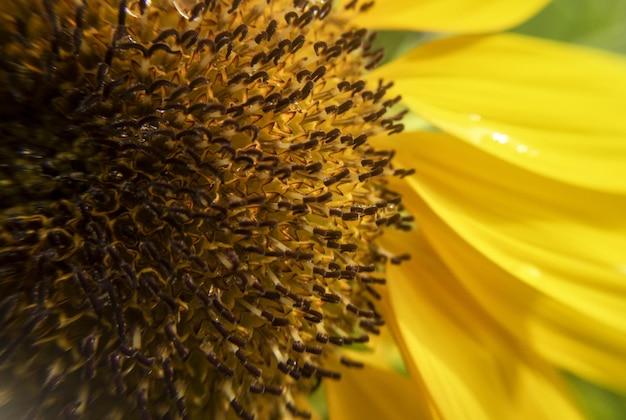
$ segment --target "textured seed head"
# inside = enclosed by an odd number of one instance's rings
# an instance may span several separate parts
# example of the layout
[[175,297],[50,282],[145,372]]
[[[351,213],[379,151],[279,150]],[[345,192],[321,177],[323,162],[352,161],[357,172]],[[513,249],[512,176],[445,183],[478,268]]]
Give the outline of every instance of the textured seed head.
[[399,196],[385,188],[385,176],[404,175],[390,168],[391,152],[374,150],[366,140],[373,135],[400,131],[399,117],[386,112],[397,101],[384,95],[389,85],[371,86],[360,79],[382,56],[371,48],[373,33],[350,26],[348,17],[369,5],[353,2],[336,11],[331,1],[109,0],[105,1],[45,0],[4,2],[0,8],[0,132],[0,320],[0,409],[10,417],[108,417],[277,418],[307,416],[296,403],[297,395],[311,390],[323,378],[339,379],[340,374],[325,367],[331,357],[352,368],[361,366],[341,356],[341,345],[364,342],[384,324],[375,306],[386,260],[374,242],[386,226],[407,227],[398,210]]

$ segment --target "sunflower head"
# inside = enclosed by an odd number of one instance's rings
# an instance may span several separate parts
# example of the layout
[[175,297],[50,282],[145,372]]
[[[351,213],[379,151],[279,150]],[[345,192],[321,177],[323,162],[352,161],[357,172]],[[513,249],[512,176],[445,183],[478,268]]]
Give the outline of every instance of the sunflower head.
[[334,360],[349,366],[360,366],[341,356],[340,346],[366,342],[384,322],[374,306],[386,261],[398,262],[403,258],[383,254],[374,242],[386,226],[408,227],[399,210],[400,197],[386,188],[385,177],[406,174],[391,167],[392,152],[374,150],[367,141],[371,135],[401,131],[400,116],[387,114],[398,99],[384,96],[389,85],[370,86],[361,76],[381,59],[381,52],[372,50],[373,33],[348,25],[350,15],[369,5],[352,3],[337,11],[331,1],[117,1],[46,0],[35,4],[25,1],[8,2],[0,7],[0,85],[3,141],[0,147],[0,365],[3,410],[32,417],[73,416],[145,417],[278,418],[307,415],[295,400],[325,378],[339,379],[341,373],[327,367]]

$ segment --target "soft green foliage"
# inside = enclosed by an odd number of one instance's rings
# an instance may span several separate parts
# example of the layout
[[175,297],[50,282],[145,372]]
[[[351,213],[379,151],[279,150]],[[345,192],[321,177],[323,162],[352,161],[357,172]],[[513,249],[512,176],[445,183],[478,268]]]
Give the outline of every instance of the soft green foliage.
[[615,52],[626,54],[626,1],[622,0],[556,0],[551,3],[540,13],[533,18],[514,30],[519,33],[561,41],[580,44],[596,48],[604,49]]
[[578,396],[584,410],[592,420],[614,420],[623,419],[626,414],[626,397],[606,389],[601,388],[593,384],[571,375],[567,375],[568,381],[574,392]]

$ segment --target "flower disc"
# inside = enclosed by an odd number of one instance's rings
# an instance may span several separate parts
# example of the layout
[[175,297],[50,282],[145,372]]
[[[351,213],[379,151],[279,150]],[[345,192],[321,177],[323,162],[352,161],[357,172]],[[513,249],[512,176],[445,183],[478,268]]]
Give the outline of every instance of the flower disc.
[[0,5],[0,86],[3,142],[0,146],[0,375],[0,406],[9,416],[111,418],[189,417],[196,418],[279,418],[309,415],[296,405],[297,395],[310,390],[323,378],[339,378],[341,374],[325,367],[332,357],[351,367],[359,365],[340,356],[340,345],[365,342],[384,323],[373,305],[387,258],[373,243],[385,226],[408,227],[398,211],[400,196],[386,189],[384,177],[407,173],[390,167],[391,152],[373,150],[366,141],[371,135],[401,131],[400,117],[386,114],[398,99],[384,98],[388,85],[368,86],[360,77],[380,59],[381,51],[371,51],[372,33],[348,26],[348,17],[360,7],[354,1],[344,10],[334,10],[331,1],[106,1],[44,0],[41,6],[22,0]]

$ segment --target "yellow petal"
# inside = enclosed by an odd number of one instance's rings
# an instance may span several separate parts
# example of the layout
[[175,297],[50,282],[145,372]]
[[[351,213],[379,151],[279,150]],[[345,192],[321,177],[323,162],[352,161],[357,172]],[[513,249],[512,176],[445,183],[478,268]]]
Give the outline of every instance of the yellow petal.
[[626,192],[626,61],[612,55],[511,34],[449,38],[430,42],[371,74],[374,79],[383,78],[393,80],[395,93],[402,94],[404,103],[415,112],[441,128],[502,159],[549,177],[584,187],[613,192]]
[[413,1],[393,0],[375,1],[374,5],[367,12],[357,15],[354,21],[357,25],[373,29],[396,29],[438,32],[479,33],[503,30],[518,25],[535,14],[547,4],[550,0],[527,0],[523,1],[509,0],[419,0]]
[[349,370],[343,367],[341,381],[324,381],[330,420],[390,419],[422,419],[427,420],[433,418],[428,407],[424,402],[424,395],[412,380],[398,373],[367,364],[363,369]]
[[506,329],[515,332],[519,339],[528,341],[555,364],[595,380],[626,389],[626,380],[613,372],[626,370],[626,322],[626,211],[626,197],[583,189],[545,178],[502,161],[460,140],[444,134],[424,133],[395,136],[386,141],[398,150],[398,163],[417,168],[417,174],[409,180],[404,199],[442,259],[471,295]]
[[388,284],[394,316],[390,318],[391,325],[400,338],[412,374],[419,373],[433,399],[442,418],[454,420],[508,419],[579,419],[578,411],[571,403],[554,371],[534,357],[522,343],[518,343],[486,313],[436,255],[421,235],[414,232],[407,234],[394,234],[384,239],[384,244],[392,249],[411,249],[413,258],[399,267],[391,267],[388,273]]

